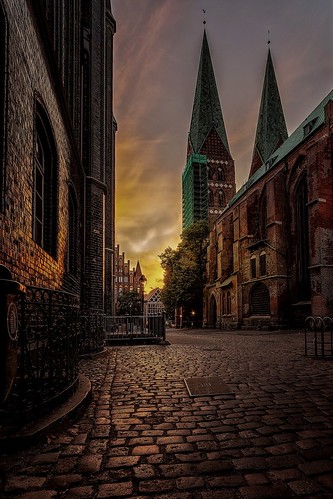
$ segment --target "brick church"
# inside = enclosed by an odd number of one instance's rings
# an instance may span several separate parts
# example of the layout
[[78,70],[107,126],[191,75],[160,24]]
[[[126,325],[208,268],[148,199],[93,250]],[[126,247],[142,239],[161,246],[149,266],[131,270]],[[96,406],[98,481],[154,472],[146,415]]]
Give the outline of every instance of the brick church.
[[333,181],[332,147],[333,91],[328,94],[288,138],[286,125],[270,50],[268,54],[249,180],[239,191],[235,190],[235,168],[228,143],[206,35],[204,33],[188,143],[188,160],[182,177],[183,193],[183,229],[198,219],[207,219],[211,227],[207,262],[207,282],[204,292],[204,325],[225,328],[265,328],[303,325],[306,316],[333,316],[333,308]]
[[77,0],[69,2],[61,0],[0,0],[0,254],[1,272],[23,285],[70,292],[79,296],[80,309],[85,315],[114,313],[113,277],[115,181],[114,170],[114,148],[116,125],[113,114],[113,38],[116,28],[110,0]]

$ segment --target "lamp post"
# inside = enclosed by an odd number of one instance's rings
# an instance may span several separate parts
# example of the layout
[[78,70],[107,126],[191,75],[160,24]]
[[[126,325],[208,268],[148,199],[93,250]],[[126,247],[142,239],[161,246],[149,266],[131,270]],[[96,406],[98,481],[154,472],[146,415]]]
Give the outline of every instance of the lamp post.
[[145,275],[141,275],[141,276],[139,279],[140,289],[141,307],[141,312],[143,316],[144,314],[144,289],[147,282]]

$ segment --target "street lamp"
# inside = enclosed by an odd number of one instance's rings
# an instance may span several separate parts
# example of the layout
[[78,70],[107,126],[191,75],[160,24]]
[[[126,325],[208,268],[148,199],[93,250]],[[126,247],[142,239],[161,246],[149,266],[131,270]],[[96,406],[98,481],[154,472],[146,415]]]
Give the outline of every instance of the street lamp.
[[191,319],[192,317],[191,325],[193,329],[194,326],[194,320],[196,312],[193,310],[191,312]]
[[140,278],[139,279],[140,289],[141,307],[141,312],[143,316],[144,314],[144,289],[147,282],[146,276],[142,274]]

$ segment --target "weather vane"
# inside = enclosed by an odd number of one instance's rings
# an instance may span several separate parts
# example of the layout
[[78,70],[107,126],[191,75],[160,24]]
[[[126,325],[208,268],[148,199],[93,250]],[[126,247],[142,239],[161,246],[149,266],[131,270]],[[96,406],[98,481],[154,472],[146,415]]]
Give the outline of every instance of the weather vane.
[[205,13],[206,15],[206,10],[204,9],[202,9],[204,16],[203,24],[205,25],[206,23],[206,18]]
[[269,29],[267,33],[268,37],[268,41],[267,42],[269,46],[270,44],[270,31]]

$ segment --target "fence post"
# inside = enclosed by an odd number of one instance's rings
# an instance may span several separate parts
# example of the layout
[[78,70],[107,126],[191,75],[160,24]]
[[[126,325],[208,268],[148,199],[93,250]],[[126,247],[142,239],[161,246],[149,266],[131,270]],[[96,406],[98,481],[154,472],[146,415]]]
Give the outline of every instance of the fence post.
[[18,282],[13,280],[11,273],[5,266],[0,265],[0,404],[6,401],[13,386],[17,370],[18,358],[19,323],[18,320],[18,303],[25,292],[25,287]]

